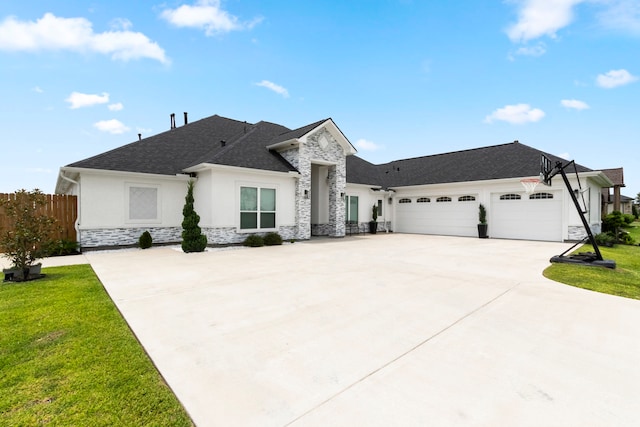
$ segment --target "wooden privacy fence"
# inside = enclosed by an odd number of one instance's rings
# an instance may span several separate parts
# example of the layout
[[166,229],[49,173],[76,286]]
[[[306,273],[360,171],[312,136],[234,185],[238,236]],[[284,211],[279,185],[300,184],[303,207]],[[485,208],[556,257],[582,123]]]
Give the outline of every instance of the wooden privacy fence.
[[[62,239],[72,241],[76,241],[77,239],[75,227],[75,223],[77,218],[77,196],[71,195],[45,195],[47,202],[44,206],[38,208],[36,210],[56,219],[59,232],[53,235],[53,239]],[[0,229],[4,229],[9,225],[7,218],[4,214],[4,209],[0,205]],[[7,199],[15,195],[13,194],[0,193],[0,198]]]

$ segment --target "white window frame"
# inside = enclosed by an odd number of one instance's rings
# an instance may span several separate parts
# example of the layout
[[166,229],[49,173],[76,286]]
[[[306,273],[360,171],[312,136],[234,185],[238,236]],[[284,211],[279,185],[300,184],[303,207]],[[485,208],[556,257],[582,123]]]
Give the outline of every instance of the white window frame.
[[[346,195],[345,198],[345,221],[348,222],[359,223],[359,215],[360,203],[359,196],[357,195]],[[357,206],[356,211],[356,219],[354,220],[350,219],[352,211],[351,212],[351,207],[350,203],[352,198],[355,198]]]
[[[162,222],[162,212],[161,208],[162,204],[161,202],[162,198],[161,185],[153,184],[148,184],[128,182],[129,183],[125,183],[125,214],[124,212],[125,223],[132,224],[158,224]],[[156,204],[155,211],[156,213],[155,218],[131,218],[131,192],[133,188],[150,189],[156,189]]]
[[529,199],[532,200],[547,200],[554,199],[554,197],[553,193],[545,192],[537,192],[529,195]]
[[[237,216],[238,220],[237,231],[240,233],[248,233],[263,232],[276,231],[279,229],[278,218],[279,218],[278,211],[278,194],[279,190],[277,186],[273,185],[261,185],[255,184],[243,183],[238,185],[238,200],[237,204],[238,212]],[[242,203],[242,188],[251,188],[257,190],[257,203],[256,218],[257,228],[242,228],[242,222],[241,217],[243,212],[255,212],[253,211],[244,211],[241,209]],[[261,189],[269,190],[273,190],[275,194],[274,193],[275,211],[262,211],[260,208]],[[261,213],[274,213],[274,227],[266,228],[261,228]]]
[[512,193],[506,193],[499,196],[499,200],[503,201],[516,200],[521,200],[521,196],[520,194]]

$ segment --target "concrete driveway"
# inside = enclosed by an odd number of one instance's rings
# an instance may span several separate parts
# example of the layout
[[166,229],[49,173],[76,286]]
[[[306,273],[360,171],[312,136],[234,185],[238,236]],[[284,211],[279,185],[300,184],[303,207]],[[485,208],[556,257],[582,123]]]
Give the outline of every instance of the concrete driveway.
[[269,247],[186,254],[170,248],[86,254],[98,276],[170,386],[198,426],[336,426],[428,425],[433,426],[570,426],[637,425],[640,390],[640,301],[593,293],[548,281],[541,274],[550,257],[568,248],[566,244],[394,234],[378,234]]

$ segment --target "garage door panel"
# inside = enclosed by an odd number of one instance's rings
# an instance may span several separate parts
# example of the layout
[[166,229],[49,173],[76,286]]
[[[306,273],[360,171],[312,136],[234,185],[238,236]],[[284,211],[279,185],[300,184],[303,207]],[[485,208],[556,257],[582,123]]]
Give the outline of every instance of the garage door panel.
[[559,193],[555,192],[552,199],[529,199],[527,194],[522,194],[520,200],[499,200],[500,194],[492,194],[492,199],[490,215],[491,220],[489,230],[489,237],[531,240],[556,241],[562,241],[562,204]]
[[416,203],[415,201],[412,203],[398,204],[396,208],[396,227],[397,232],[462,236],[472,236],[476,234],[477,214],[478,205],[477,202],[440,202]]

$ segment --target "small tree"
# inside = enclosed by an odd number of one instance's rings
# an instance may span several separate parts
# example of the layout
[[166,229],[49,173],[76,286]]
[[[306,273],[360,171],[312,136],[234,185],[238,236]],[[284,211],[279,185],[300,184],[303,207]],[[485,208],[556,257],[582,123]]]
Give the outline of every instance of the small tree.
[[46,196],[38,189],[28,191],[21,189],[9,197],[0,200],[0,205],[3,209],[6,220],[6,226],[0,234],[0,249],[11,261],[14,267],[22,270],[24,280],[28,279],[29,268],[38,259],[47,255],[47,249],[51,244],[53,234],[56,230],[56,220],[42,212],[47,202]]
[[479,204],[479,223],[482,224],[486,224],[486,209],[483,204]]
[[372,209],[372,219],[374,222],[377,221],[378,215],[378,209],[377,204],[373,204]]
[[183,230],[182,235],[182,250],[187,253],[192,252],[203,252],[207,245],[207,237],[203,235],[199,226],[200,217],[199,216],[194,209],[194,199],[193,195],[194,181],[189,181],[187,194],[185,198],[185,204],[183,210],[183,218],[182,226]]

